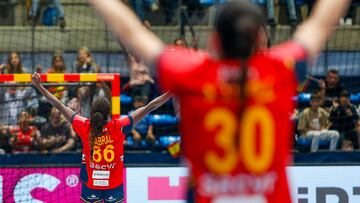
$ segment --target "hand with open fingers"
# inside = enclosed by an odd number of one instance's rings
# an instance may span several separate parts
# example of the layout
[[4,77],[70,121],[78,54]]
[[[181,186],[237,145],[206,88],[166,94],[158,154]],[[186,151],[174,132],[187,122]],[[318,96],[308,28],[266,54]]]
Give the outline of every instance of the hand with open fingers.
[[40,74],[36,72],[32,75],[32,81],[33,85],[37,86],[41,84],[41,81]]

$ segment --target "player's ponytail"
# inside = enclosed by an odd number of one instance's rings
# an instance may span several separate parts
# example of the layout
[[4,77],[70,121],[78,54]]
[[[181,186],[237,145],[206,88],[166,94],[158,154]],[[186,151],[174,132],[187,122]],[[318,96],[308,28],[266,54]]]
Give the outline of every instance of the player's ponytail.
[[99,97],[93,102],[91,106],[90,119],[90,126],[91,128],[89,137],[90,151],[90,158],[92,161],[93,155],[93,151],[96,137],[101,135],[102,133],[103,128],[110,113],[111,109],[110,103],[107,99],[103,97]]
[[[248,72],[248,60],[256,51],[258,38],[261,28],[264,27],[264,20],[260,9],[255,5],[248,1],[234,0],[220,7],[217,14],[215,22],[215,27],[216,31],[219,35],[219,39],[221,48],[221,57],[224,59],[236,59],[240,60],[240,65],[239,78],[238,80],[240,92],[239,92],[241,103],[245,102],[247,98],[246,91]],[[240,116],[242,112],[240,108]]]

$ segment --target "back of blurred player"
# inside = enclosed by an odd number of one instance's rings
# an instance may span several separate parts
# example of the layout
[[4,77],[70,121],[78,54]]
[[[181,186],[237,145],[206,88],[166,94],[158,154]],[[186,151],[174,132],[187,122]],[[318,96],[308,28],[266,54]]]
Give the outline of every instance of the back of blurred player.
[[166,47],[159,38],[144,28],[131,11],[121,2],[114,0],[92,0],[96,7],[117,33],[123,43],[133,52],[140,56],[149,64],[157,64],[159,78],[162,88],[173,92],[179,100],[181,107],[181,122],[183,154],[190,164],[190,174],[188,202],[208,203],[243,202],[250,203],[255,202],[286,203],[291,201],[288,189],[285,167],[289,160],[290,137],[292,130],[289,116],[294,107],[292,98],[296,93],[297,75],[299,79],[306,74],[306,60],[316,57],[331,33],[331,32],[351,1],[319,0],[310,18],[296,31],[294,40],[268,50],[263,50],[264,38],[263,21],[259,9],[247,1],[231,1],[220,8],[211,37],[212,52],[218,53],[216,58],[200,51],[196,52],[178,47]]

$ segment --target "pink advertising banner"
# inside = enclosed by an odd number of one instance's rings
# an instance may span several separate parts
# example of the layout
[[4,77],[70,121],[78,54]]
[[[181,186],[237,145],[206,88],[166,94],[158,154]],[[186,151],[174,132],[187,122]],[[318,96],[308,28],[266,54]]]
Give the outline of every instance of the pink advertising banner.
[[[37,203],[73,203],[80,202],[81,183],[79,181],[79,168],[0,168],[0,203],[22,203],[26,202]],[[337,202],[343,202],[356,203],[360,202],[360,196],[358,192],[360,187],[358,181],[360,179],[359,166],[349,166],[311,167],[308,166],[304,167],[289,167],[288,172],[291,185],[291,189],[294,203],[304,199],[310,202],[316,202],[316,199],[329,197],[335,198]],[[185,203],[186,191],[186,181],[188,174],[188,169],[179,167],[149,167],[145,168],[126,168],[126,179],[126,198],[127,203]],[[298,195],[299,187],[308,189],[308,194]],[[329,178],[332,174],[337,174],[338,178]],[[337,191],[335,195],[334,190]]]
[[[81,184],[79,177],[80,168],[0,168],[0,203],[22,203],[26,202],[37,203],[65,203],[63,202],[72,203],[80,202]],[[124,172],[124,191],[127,197],[126,202],[131,203],[144,203],[148,202],[155,203],[159,202],[176,203],[183,203],[185,199],[185,194],[187,170],[183,168],[127,168]],[[125,176],[128,181],[125,181]]]
[[34,202],[38,203],[45,202],[80,202],[79,198],[81,189],[81,183],[79,180],[79,168],[0,168],[0,187],[1,191],[0,198],[1,196],[0,202],[12,203],[25,202]]

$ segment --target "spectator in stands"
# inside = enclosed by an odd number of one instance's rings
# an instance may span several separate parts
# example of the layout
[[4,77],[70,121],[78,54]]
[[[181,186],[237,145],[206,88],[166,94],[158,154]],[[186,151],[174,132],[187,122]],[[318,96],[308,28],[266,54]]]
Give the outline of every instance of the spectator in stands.
[[76,135],[69,122],[66,121],[59,110],[52,108],[49,120],[41,129],[41,136],[39,142],[40,143],[42,152],[60,153],[72,150],[75,144]]
[[47,73],[65,73],[66,71],[66,67],[63,56],[60,54],[55,54],[52,59],[52,63],[50,68],[48,69]]
[[[55,54],[52,59],[52,66],[48,69],[47,73],[60,73],[64,74],[66,71],[66,67],[63,56],[61,55]],[[66,102],[67,101],[63,101],[66,97],[67,93],[66,88],[65,86],[53,86],[48,89],[50,93],[51,93],[56,97],[64,102]]]
[[[68,107],[75,113],[78,115],[81,115],[81,110],[79,100],[75,97],[72,98],[72,99],[68,101],[67,106]],[[75,140],[74,151],[78,152],[82,152],[82,148],[83,148],[82,142],[79,136],[76,136],[74,140]]]
[[358,135],[357,128],[359,125],[359,116],[354,105],[350,103],[349,94],[346,90],[344,90],[340,93],[339,104],[335,103],[330,113],[330,115],[329,119],[331,123],[331,129],[339,131],[342,139],[347,139],[351,140],[355,149],[358,149],[359,145],[358,144]]
[[[38,102],[36,98],[36,93],[34,89],[29,87],[17,87],[9,85],[9,87],[1,88],[0,101],[0,119],[2,124],[7,125],[16,125],[17,123],[18,116],[22,110],[31,109],[31,113],[35,111],[38,106]],[[20,56],[17,52],[11,52],[8,57],[6,65],[2,64],[0,66],[0,72],[3,74],[20,74],[25,73],[25,69],[22,64]]]
[[9,143],[8,134],[8,126],[6,126],[0,123],[0,155],[5,155],[3,154],[10,153],[11,151],[11,147]]
[[[47,73],[53,74],[57,73],[58,74],[64,74],[66,71],[66,67],[63,56],[59,53],[55,53],[52,58],[52,61],[51,66],[47,71]],[[48,91],[52,94],[58,99],[65,103],[67,102],[68,96],[67,98],[68,92],[68,90],[66,86],[62,86],[58,85],[60,86],[51,86],[47,87]],[[42,108],[38,110],[40,115],[41,116],[45,118],[49,117],[50,111],[52,107],[44,97],[43,96],[40,100]],[[37,72],[41,73],[41,72],[43,68],[39,65],[36,71]]]
[[[66,24],[65,22],[65,18],[64,9],[61,3],[61,0],[52,0],[48,2],[51,2],[57,10],[58,12],[58,19],[60,28],[64,28]],[[38,18],[40,14],[39,15],[40,0],[32,0],[32,3],[29,15],[29,17],[33,26],[36,24],[36,19]]]
[[68,102],[67,106],[71,109],[77,114],[80,114],[80,105],[79,100],[75,97],[70,100]]
[[341,18],[339,22],[340,25],[353,25],[353,22],[355,18],[356,20],[357,4],[358,6],[360,2],[359,0],[356,4],[355,1],[353,1],[352,7],[351,5],[347,13],[344,17],[345,18]]
[[[176,118],[180,118],[180,105],[178,99],[175,97],[173,97],[173,106],[175,114],[178,117]],[[187,48],[188,46],[185,38],[181,37],[180,38],[176,38],[173,43],[176,46],[185,47]],[[193,42],[192,46],[194,50],[198,50],[198,46],[199,38],[197,37],[193,37]]]
[[[295,0],[286,0],[287,7],[289,16],[289,22],[292,27],[295,27],[298,23],[298,18],[296,13],[296,9]],[[268,21],[270,26],[276,26],[275,14],[274,7],[274,0],[267,0],[266,3],[267,9]],[[252,0],[253,3],[259,3],[262,1],[256,0]],[[279,1],[275,1],[278,3],[279,3]]]
[[[22,110],[28,109],[32,114],[38,106],[38,102],[36,98],[36,94],[35,90],[29,87],[17,87],[9,85],[9,87],[1,88],[0,101],[0,122],[4,125],[17,125],[18,121],[18,116]],[[4,74],[19,74],[26,73],[22,63],[20,56],[17,52],[11,52],[8,56],[7,63],[6,65],[2,64],[0,66],[0,72]]]
[[131,4],[135,12],[139,17],[143,23],[148,24],[150,24],[150,22],[146,19],[145,15],[145,11],[149,10],[153,12],[159,10],[159,6],[156,0],[130,0]]
[[17,125],[18,116],[22,110],[28,110],[33,116],[38,108],[39,103],[36,97],[36,92],[33,88],[29,87],[18,87],[10,86],[3,90],[0,96],[0,123],[7,125]]
[[99,73],[101,72],[100,68],[93,59],[90,51],[87,47],[83,47],[78,50],[78,53],[77,60],[75,63],[72,69],[72,72],[75,73]]
[[[156,139],[153,133],[153,127],[150,120],[150,116],[146,115],[139,123],[134,126],[131,132],[132,137],[135,145],[135,147],[139,147],[142,141],[145,140],[150,146],[154,146]],[[140,108],[145,106],[145,104],[146,98],[141,96],[137,96],[134,98],[133,107],[134,105],[134,110],[130,112],[130,114]]]
[[165,16],[165,24],[168,25],[174,25],[176,24],[175,12],[176,14],[175,10],[179,7],[179,1],[177,0],[160,0],[160,4],[163,8],[163,9]]
[[28,112],[26,111],[21,111],[18,117],[18,125],[8,127],[10,137],[9,142],[12,147],[12,153],[25,153],[34,151],[34,150],[37,146],[37,141],[40,135],[39,130],[34,126],[32,126],[28,123],[30,123],[30,116]]
[[[72,72],[75,73],[99,73],[102,71],[101,70],[100,66],[96,64],[89,49],[87,47],[83,47],[79,49],[76,63],[73,67]],[[90,112],[91,96],[92,89],[88,86],[82,86],[71,90],[69,93],[69,98],[75,97],[79,100],[81,109],[81,115],[86,117],[90,116]]]
[[310,107],[306,108],[300,115],[298,126],[298,130],[299,130],[301,134],[300,138],[310,140],[311,142],[311,152],[315,152],[318,151],[320,141],[325,140],[330,141],[329,151],[335,151],[337,147],[338,141],[340,136],[338,131],[334,130],[329,130],[328,114],[324,109],[320,107],[321,98],[320,93],[314,92],[311,96]]
[[144,62],[140,59],[135,58],[133,55],[129,55],[130,73],[130,80],[128,84],[128,90],[129,94],[133,99],[137,96],[143,96],[145,100],[145,104],[150,98],[151,92],[154,81],[150,74],[149,68],[146,66]]
[[17,73],[18,74],[25,73],[24,68],[22,64],[21,58],[19,54],[16,52],[12,52],[8,55],[7,64],[0,64],[0,70],[1,74],[13,74]]
[[341,92],[344,90],[345,90],[344,87],[339,81],[340,78],[337,70],[333,69],[329,70],[326,76],[325,81],[324,80],[320,80],[319,83],[319,85],[322,97],[323,103],[325,107],[329,107],[332,106],[333,102],[338,102],[339,97]]
[[[185,38],[176,38],[173,43],[174,45],[188,48],[188,46],[188,43],[187,43]],[[191,47],[189,47],[190,48],[194,48],[192,49],[196,50],[200,47],[198,47],[199,42],[199,38],[195,36],[194,38],[193,36]]]
[[354,149],[353,144],[351,140],[346,139],[344,140],[343,141],[341,146],[341,150],[344,151],[354,151]]
[[183,38],[176,38],[173,43],[174,45],[182,47],[187,47],[187,44],[185,39]]

